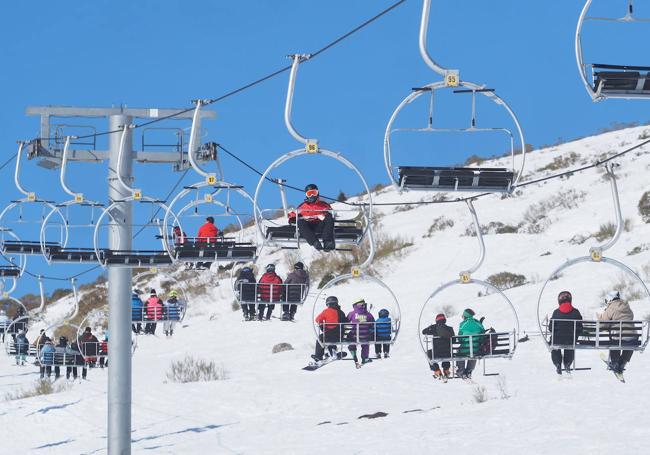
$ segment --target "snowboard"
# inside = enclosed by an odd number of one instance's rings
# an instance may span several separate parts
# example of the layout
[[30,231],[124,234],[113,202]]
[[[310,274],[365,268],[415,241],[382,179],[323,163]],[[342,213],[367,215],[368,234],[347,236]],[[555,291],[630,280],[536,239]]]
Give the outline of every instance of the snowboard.
[[624,377],[622,373],[618,373],[613,370],[609,361],[607,357],[604,352],[603,354],[601,351],[600,356],[601,360],[607,365],[607,369],[612,371],[615,376],[620,382],[625,383],[625,381]]
[[303,370],[308,371],[314,371],[328,364],[346,357],[348,353],[342,352],[337,354],[334,356],[329,356],[322,360],[318,362],[314,361],[310,362],[307,366],[302,368]]

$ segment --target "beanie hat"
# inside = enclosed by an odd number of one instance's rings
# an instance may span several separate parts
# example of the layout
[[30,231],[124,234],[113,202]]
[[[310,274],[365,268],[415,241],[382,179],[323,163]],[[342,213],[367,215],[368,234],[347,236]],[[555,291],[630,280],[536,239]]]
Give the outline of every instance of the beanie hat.
[[568,291],[563,291],[558,294],[558,302],[559,304],[566,303],[571,303],[572,301],[572,296],[570,292]]
[[444,314],[442,313],[436,315],[435,320],[437,322],[446,322],[446,318]]
[[304,264],[301,262],[296,262],[294,266],[294,269],[299,269],[303,270],[304,268]]
[[150,295],[154,296],[157,295],[156,291],[153,287],[150,291]]
[[338,298],[334,296],[330,296],[326,298],[326,306],[331,307],[339,306],[338,305]]

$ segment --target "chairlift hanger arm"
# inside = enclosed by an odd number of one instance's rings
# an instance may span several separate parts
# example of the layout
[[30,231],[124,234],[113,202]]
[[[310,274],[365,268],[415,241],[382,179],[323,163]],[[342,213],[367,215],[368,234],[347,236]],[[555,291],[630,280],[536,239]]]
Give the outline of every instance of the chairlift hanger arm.
[[297,75],[298,67],[302,62],[310,58],[310,55],[306,54],[294,54],[294,55],[287,56],[293,60],[291,68],[287,92],[285,103],[284,118],[287,129],[291,135],[293,137],[298,141],[304,144],[311,142],[317,143],[317,140],[312,139],[308,139],[300,134],[293,125],[291,120],[293,99],[295,87],[295,83]]
[[608,178],[609,176],[611,193],[614,205],[614,212],[616,223],[616,229],[614,235],[604,244],[590,248],[591,253],[597,252],[599,256],[605,251],[613,247],[620,237],[623,229],[624,225],[620,203],[618,188],[615,174],[613,169],[615,165],[612,163],[606,163],[605,167]]
[[20,141],[17,143],[19,144],[18,151],[16,157],[16,164],[14,176],[14,181],[17,188],[19,192],[28,197],[30,196],[30,192],[25,189],[20,182],[20,170],[22,162],[22,152],[26,142]]
[[429,17],[431,2],[431,0],[423,0],[423,3],[421,19],[419,35],[419,45],[420,53],[425,63],[434,71],[442,76],[446,76],[450,70],[443,67],[434,61],[427,49],[426,45],[429,22]]

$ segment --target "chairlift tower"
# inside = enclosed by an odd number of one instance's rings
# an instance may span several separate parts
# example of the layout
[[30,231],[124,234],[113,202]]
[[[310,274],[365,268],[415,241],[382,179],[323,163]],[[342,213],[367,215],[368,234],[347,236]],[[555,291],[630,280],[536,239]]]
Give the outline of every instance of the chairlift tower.
[[[109,235],[109,249],[114,250],[130,250],[132,241],[132,202],[124,200],[131,197],[118,181],[116,171],[128,182],[132,177],[132,165],[134,160],[143,163],[172,163],[177,171],[188,167],[187,153],[183,151],[183,135],[181,130],[173,150],[166,150],[159,144],[155,144],[156,150],[147,151],[143,139],[141,151],[133,151],[133,129],[127,128],[125,147],[129,152],[127,159],[123,159],[119,170],[118,165],[122,127],[133,123],[134,119],[152,120],[174,115],[174,119],[192,120],[194,111],[185,112],[181,109],[136,108],[117,107],[107,108],[56,107],[27,107],[27,115],[40,115],[40,139],[29,143],[28,153],[29,159],[38,158],[40,165],[49,168],[60,167],[62,154],[61,132],[67,125],[52,125],[51,118],[106,118],[108,123],[109,139],[108,150],[94,150],[96,145],[94,129],[85,142],[70,145],[82,145],[81,149],[69,151],[68,160],[100,163],[108,160],[108,198],[112,201],[124,201],[115,207],[115,212],[125,223],[111,226],[114,235]],[[132,384],[131,345],[131,297],[132,269],[122,267],[115,267],[108,265],[109,333],[108,352],[111,363],[108,373],[108,394],[107,438],[109,454],[131,454],[131,398]],[[216,159],[214,150],[201,150],[196,155],[196,160],[205,161]],[[201,110],[200,119],[214,119],[217,114],[213,111]]]

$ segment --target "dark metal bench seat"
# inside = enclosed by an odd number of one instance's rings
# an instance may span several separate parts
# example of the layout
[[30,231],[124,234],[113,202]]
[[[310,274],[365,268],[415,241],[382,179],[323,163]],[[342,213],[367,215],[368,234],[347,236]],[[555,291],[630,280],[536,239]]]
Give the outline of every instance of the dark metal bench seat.
[[442,191],[502,192],[510,192],[514,176],[513,171],[505,168],[482,168],[460,167],[426,167],[404,166],[398,168],[400,188],[411,189]]

